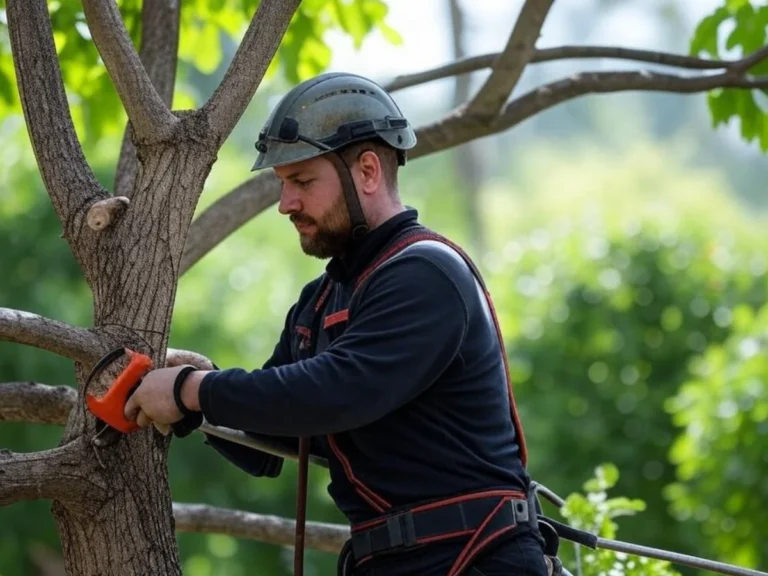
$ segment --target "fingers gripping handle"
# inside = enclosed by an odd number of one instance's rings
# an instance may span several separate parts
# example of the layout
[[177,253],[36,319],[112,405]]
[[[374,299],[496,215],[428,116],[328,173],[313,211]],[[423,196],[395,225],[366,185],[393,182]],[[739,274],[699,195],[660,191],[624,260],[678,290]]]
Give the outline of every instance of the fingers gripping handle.
[[90,412],[109,426],[123,433],[128,433],[138,430],[139,426],[133,421],[127,419],[124,414],[124,408],[128,399],[138,386],[143,376],[154,366],[150,357],[125,348],[125,352],[130,358],[129,364],[119,375],[104,395],[99,398],[89,392],[86,396],[86,402]]

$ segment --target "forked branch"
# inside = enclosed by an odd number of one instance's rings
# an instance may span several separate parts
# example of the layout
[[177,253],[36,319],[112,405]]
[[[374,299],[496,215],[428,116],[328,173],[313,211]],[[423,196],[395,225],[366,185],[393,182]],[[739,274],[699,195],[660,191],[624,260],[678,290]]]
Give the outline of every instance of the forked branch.
[[670,74],[642,71],[638,72],[599,72],[583,73],[547,84],[531,91],[508,103],[491,127],[477,122],[475,118],[460,113],[451,115],[418,131],[419,141],[410,156],[415,158],[509,129],[543,111],[570,100],[589,94],[600,94],[625,91],[650,91],[686,94],[703,92],[718,88],[768,89],[768,77],[753,78],[735,75],[729,72],[707,76],[685,77]]
[[136,136],[140,140],[151,142],[158,141],[169,136],[178,121],[173,115],[154,86],[131,41],[116,2],[112,0],[83,0],[84,13],[93,39],[127,113]]
[[[177,0],[144,0],[142,10],[141,44],[139,55],[151,82],[163,103],[170,109],[172,104],[176,74],[179,39],[181,2]],[[136,151],[132,139],[130,122],[126,128],[115,178],[115,195],[130,197],[136,177],[137,163]]]

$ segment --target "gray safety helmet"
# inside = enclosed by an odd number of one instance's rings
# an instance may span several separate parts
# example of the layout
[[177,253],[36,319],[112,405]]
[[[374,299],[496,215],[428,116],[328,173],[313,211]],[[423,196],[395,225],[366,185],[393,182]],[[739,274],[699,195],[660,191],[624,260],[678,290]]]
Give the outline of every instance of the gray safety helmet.
[[398,151],[398,165],[405,165],[406,151],[414,147],[417,139],[412,127],[390,95],[375,82],[357,75],[346,73],[325,73],[299,84],[284,96],[273,111],[263,128],[255,145],[259,153],[252,171],[298,162],[325,154],[334,164],[341,179],[352,224],[353,240],[362,237],[368,230],[349,168],[338,153],[347,145],[366,140],[378,140]]

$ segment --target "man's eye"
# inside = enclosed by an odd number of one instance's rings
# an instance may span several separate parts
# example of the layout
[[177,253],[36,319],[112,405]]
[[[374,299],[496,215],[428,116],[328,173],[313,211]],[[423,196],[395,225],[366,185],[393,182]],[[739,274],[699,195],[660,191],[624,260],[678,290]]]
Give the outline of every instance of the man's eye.
[[296,184],[300,187],[304,189],[308,188],[310,184],[314,181],[314,179],[310,179],[308,180],[296,180]]

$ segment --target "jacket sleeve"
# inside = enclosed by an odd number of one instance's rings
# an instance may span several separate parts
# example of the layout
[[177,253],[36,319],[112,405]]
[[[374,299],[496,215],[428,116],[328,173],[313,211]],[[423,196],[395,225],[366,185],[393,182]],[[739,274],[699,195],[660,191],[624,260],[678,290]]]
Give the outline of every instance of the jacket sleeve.
[[200,402],[203,413],[209,422],[265,434],[290,436],[331,434],[364,426],[384,416],[416,397],[433,383],[456,356],[465,335],[467,324],[467,310],[458,288],[442,265],[418,253],[403,254],[382,266],[369,277],[357,302],[350,311],[348,328],[324,352],[312,358],[291,364],[252,371],[233,369],[209,373],[200,386]]

